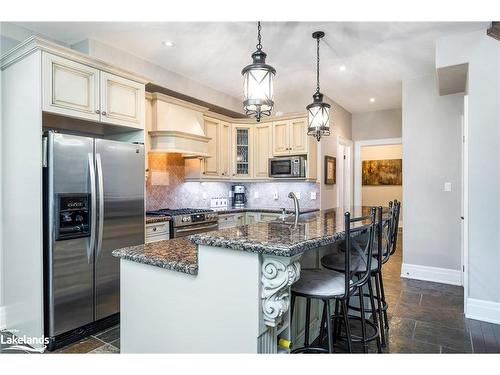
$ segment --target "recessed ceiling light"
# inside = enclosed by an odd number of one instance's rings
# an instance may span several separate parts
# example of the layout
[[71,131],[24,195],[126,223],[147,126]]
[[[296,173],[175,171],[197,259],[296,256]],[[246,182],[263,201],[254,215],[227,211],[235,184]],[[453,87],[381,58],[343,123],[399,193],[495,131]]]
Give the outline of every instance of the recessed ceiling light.
[[172,41],[164,41],[162,42],[163,46],[168,47],[172,47],[176,44]]
[[373,102],[371,103],[375,102],[375,98],[371,97],[373,98],[370,98],[370,102]]
[[339,68],[340,71],[346,71],[346,66],[345,65],[341,65]]

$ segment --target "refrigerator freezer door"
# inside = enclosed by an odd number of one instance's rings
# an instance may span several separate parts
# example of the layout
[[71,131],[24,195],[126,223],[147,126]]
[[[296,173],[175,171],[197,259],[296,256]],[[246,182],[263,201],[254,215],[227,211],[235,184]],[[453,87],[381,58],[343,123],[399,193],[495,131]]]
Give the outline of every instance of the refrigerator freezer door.
[[[93,293],[93,258],[90,246],[90,237],[55,240],[55,233],[58,222],[64,221],[65,215],[60,216],[56,211],[60,201],[57,195],[88,195],[92,191],[90,182],[92,169],[88,162],[92,160],[94,143],[92,138],[50,133],[48,140],[48,178],[45,195],[47,193],[49,214],[46,248],[48,285],[46,299],[48,306],[48,332],[51,337],[71,330],[92,322],[94,318]],[[94,230],[94,223],[90,221],[90,231]]]
[[[95,140],[97,168],[98,204],[98,213],[101,230],[98,230],[95,269],[95,295],[96,319],[100,319],[119,312],[119,298],[120,276],[119,259],[112,256],[112,251],[119,248],[144,244],[144,147],[140,145],[97,139]],[[98,188],[102,185],[102,190]]]

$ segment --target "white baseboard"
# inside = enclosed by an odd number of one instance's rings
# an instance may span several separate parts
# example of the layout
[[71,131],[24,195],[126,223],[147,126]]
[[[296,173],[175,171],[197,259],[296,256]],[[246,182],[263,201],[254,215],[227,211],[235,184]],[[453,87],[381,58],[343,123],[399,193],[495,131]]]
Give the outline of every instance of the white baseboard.
[[429,281],[441,283],[462,286],[462,272],[458,270],[449,269],[443,268],[433,267],[402,263],[401,277],[405,278]]
[[4,306],[0,306],[0,330],[6,328],[6,310]]
[[483,300],[476,299],[472,298],[467,298],[466,317],[472,319],[493,323],[500,324],[500,302],[494,302]]

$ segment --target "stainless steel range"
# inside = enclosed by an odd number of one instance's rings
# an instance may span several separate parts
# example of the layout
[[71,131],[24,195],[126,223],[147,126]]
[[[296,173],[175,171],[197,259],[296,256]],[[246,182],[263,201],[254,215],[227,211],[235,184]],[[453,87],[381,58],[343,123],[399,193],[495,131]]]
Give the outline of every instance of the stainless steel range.
[[212,210],[208,209],[196,209],[188,208],[186,209],[162,209],[154,211],[147,211],[145,215],[154,216],[169,216],[173,219],[170,222],[170,238],[175,238],[182,237],[204,232],[212,231],[218,229],[218,214]]

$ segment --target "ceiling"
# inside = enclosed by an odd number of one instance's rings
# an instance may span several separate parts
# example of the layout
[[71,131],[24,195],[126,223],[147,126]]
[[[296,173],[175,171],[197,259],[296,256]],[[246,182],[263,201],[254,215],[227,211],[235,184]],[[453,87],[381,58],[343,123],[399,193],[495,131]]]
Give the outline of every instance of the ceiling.
[[[401,107],[401,85],[402,79],[434,72],[435,41],[441,36],[485,28],[490,24],[485,22],[319,22],[263,22],[262,27],[262,39],[263,49],[268,55],[267,62],[276,68],[275,91],[276,110],[289,111],[299,97],[302,106],[308,105],[306,97],[311,101],[315,86],[315,41],[311,38],[312,31],[323,30],[326,34],[321,49],[321,91],[326,95],[353,113]],[[242,98],[242,82],[241,69],[251,62],[251,53],[255,50],[256,38],[256,22],[166,22],[162,23],[110,22],[32,22],[16,24],[70,45],[87,38],[94,39],[123,50],[220,91],[238,98]],[[170,48],[163,46],[162,41],[174,41],[175,46]],[[345,71],[339,70],[342,65],[346,67]]]

